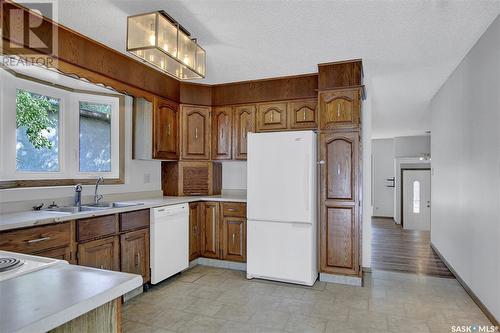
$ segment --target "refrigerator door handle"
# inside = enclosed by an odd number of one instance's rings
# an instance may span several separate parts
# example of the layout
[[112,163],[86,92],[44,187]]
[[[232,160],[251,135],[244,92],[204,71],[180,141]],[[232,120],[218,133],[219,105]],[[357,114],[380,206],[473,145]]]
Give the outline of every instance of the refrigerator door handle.
[[308,213],[309,211],[309,185],[310,180],[309,159],[309,154],[306,154],[305,157],[305,168],[304,166],[305,173],[305,177],[304,177],[306,184],[304,193],[305,209]]

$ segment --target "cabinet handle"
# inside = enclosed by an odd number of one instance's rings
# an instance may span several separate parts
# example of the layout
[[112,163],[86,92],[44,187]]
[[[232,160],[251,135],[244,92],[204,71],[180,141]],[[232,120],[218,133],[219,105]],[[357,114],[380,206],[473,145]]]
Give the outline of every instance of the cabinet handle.
[[168,123],[167,130],[167,135],[170,136],[171,134],[171,127],[170,123]]
[[140,262],[140,253],[137,253],[136,256],[136,264],[135,264],[137,268],[139,266]]
[[195,128],[195,138],[198,139],[198,128]]
[[228,212],[229,211],[233,212],[237,210],[234,208],[228,208]]
[[50,240],[50,237],[43,237],[41,238],[29,240],[25,241],[29,244],[31,244],[45,241]]
[[232,233],[232,241],[234,244],[235,240],[235,233]]
[[98,268],[103,269],[103,265],[99,265],[101,266]]
[[337,166],[337,174],[340,175],[341,171],[340,161]]
[[341,103],[337,104],[337,117],[340,118],[340,111],[341,105],[339,104]]
[[325,161],[323,160],[318,161],[320,162],[316,162],[320,165],[324,165],[325,163]]
[[221,133],[221,137],[223,140],[224,136],[224,130],[222,127]]
[[303,119],[305,122],[306,118],[306,112],[304,109],[303,114]]

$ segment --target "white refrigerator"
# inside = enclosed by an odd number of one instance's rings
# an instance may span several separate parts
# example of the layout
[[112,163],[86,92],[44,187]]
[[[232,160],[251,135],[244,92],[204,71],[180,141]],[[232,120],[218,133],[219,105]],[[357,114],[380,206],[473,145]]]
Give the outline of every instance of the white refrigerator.
[[247,163],[247,278],[259,278],[313,286],[317,278],[317,209],[316,200],[317,196],[316,159],[317,154],[316,135],[313,131],[292,131],[294,132],[248,133]]

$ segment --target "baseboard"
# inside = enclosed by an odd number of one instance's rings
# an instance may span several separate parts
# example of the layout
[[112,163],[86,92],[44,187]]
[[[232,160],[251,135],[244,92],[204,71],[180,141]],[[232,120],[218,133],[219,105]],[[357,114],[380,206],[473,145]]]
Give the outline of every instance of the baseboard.
[[362,278],[357,276],[353,276],[339,275],[323,273],[319,273],[319,280],[325,282],[333,283],[342,284],[361,287],[362,285]]
[[495,326],[500,327],[500,324],[498,320],[488,309],[475,294],[469,286],[465,282],[438,250],[431,241],[430,246],[435,252],[450,271],[476,304],[485,315],[492,323]]
[[394,219],[394,217],[382,216],[372,216],[372,218],[385,219],[395,220]]
[[213,267],[223,268],[242,271],[246,271],[246,263],[236,262],[207,258],[199,257],[199,258],[192,260],[189,264],[189,268],[193,267],[197,265],[201,265]]
[[362,272],[366,273],[370,273],[372,272],[372,268],[370,267],[362,267]]

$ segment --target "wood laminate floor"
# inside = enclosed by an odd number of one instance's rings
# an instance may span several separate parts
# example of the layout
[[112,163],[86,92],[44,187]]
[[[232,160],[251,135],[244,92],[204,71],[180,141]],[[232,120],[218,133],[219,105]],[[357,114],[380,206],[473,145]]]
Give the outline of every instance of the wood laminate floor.
[[405,230],[400,225],[395,223],[393,219],[379,218],[372,218],[372,269],[406,272],[453,278],[452,274],[432,249],[430,245],[430,231]]

